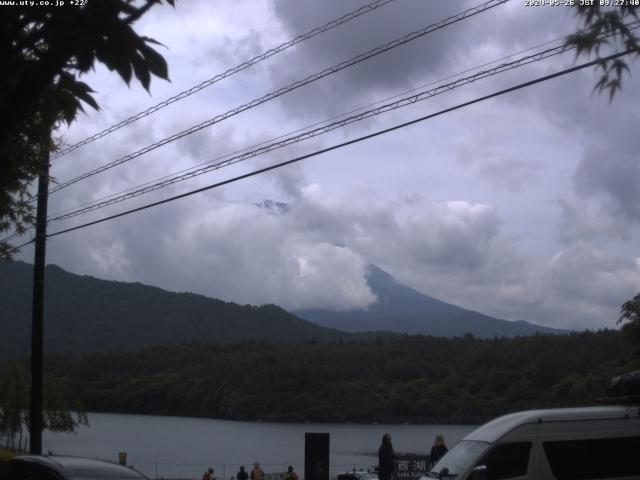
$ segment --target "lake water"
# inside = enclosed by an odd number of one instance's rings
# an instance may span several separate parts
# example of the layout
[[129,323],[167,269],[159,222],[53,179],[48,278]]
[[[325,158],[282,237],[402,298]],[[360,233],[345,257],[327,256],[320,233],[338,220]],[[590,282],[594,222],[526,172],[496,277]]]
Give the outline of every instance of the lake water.
[[218,480],[225,480],[235,476],[241,464],[249,471],[255,461],[260,462],[265,472],[281,472],[291,464],[302,478],[304,471],[304,432],[321,432],[330,434],[330,469],[332,475],[355,468],[368,468],[377,464],[377,452],[383,433],[391,433],[395,450],[404,453],[427,454],[437,433],[445,435],[447,445],[451,446],[473,429],[473,426],[431,425],[290,424],[241,422],[195,418],[89,413],[90,427],[80,427],[75,434],[56,434],[46,431],[43,436],[43,451],[118,461],[118,452],[127,452],[127,462],[151,478],[177,478],[200,479],[206,468],[213,467]]

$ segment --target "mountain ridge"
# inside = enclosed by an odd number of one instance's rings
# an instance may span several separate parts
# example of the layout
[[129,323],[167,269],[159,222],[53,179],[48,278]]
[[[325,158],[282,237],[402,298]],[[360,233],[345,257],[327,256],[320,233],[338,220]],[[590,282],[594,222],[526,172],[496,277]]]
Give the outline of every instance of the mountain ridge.
[[[131,350],[156,345],[171,345],[193,342],[226,344],[249,340],[280,343],[350,339],[352,335],[316,325],[294,315],[275,305],[244,306],[187,292],[177,293],[135,282],[118,282],[70,273],[55,265],[47,265],[45,272],[45,350],[52,352],[78,352]],[[0,263],[0,329],[3,333],[0,343],[1,350],[10,354],[25,354],[30,348],[32,277],[33,266],[23,262]]]
[[399,283],[387,272],[370,263],[367,268],[367,282],[378,300],[366,310],[354,310],[346,312],[335,312],[318,309],[296,310],[292,312],[300,317],[329,328],[337,328],[338,324],[341,330],[349,332],[376,331],[381,330],[400,333],[428,335],[449,337],[462,336],[468,333],[481,338],[510,337],[540,333],[567,333],[563,331],[530,323],[523,320],[511,321],[496,318],[441,301]]
[[[277,305],[245,306],[188,292],[172,292],[137,282],[121,282],[70,273],[55,265],[47,265],[45,272],[45,351],[71,353],[132,350],[153,346],[198,342],[224,344],[252,341],[272,343],[289,343],[311,341],[371,341],[379,337],[413,334],[449,337],[470,334],[482,338],[562,332],[522,322],[508,322],[442,302],[396,282],[390,274],[372,265],[367,270],[367,280],[380,301],[366,311],[344,313],[315,310],[288,312]],[[0,340],[0,354],[23,355],[30,350],[32,275],[33,265],[22,262],[0,263],[0,330],[3,334]]]

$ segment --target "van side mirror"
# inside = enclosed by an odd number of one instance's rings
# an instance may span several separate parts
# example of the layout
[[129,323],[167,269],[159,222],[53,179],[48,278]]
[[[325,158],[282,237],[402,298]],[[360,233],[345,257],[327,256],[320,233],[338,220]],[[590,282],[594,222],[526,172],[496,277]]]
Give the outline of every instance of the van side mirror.
[[487,476],[487,466],[485,465],[481,465],[474,467],[469,478],[469,480],[486,480]]
[[447,477],[449,473],[449,469],[447,467],[443,467],[438,474],[438,476],[439,480],[442,480],[443,477]]

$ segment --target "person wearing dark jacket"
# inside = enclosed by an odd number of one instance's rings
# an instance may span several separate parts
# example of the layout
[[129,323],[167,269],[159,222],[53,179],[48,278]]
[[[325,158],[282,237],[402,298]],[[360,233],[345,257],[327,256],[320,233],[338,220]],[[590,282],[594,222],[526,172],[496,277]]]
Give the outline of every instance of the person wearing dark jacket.
[[430,462],[432,466],[436,463],[446,454],[448,450],[445,444],[443,435],[439,434],[435,436],[435,440],[430,452]]
[[236,479],[239,480],[247,480],[249,479],[249,475],[248,474],[245,470],[245,468],[244,466],[240,466],[240,469],[236,476]]
[[378,454],[379,459],[378,466],[378,476],[379,480],[391,480],[394,469],[394,461],[395,455],[391,441],[391,434],[385,433],[382,438],[382,443],[379,449]]

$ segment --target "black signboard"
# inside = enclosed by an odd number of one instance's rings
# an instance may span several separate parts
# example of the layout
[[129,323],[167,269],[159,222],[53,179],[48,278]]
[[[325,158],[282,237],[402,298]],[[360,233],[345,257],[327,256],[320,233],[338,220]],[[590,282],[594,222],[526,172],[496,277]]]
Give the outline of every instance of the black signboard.
[[329,446],[330,438],[328,433],[307,433],[305,435],[305,474],[304,478],[307,480],[329,480]]

